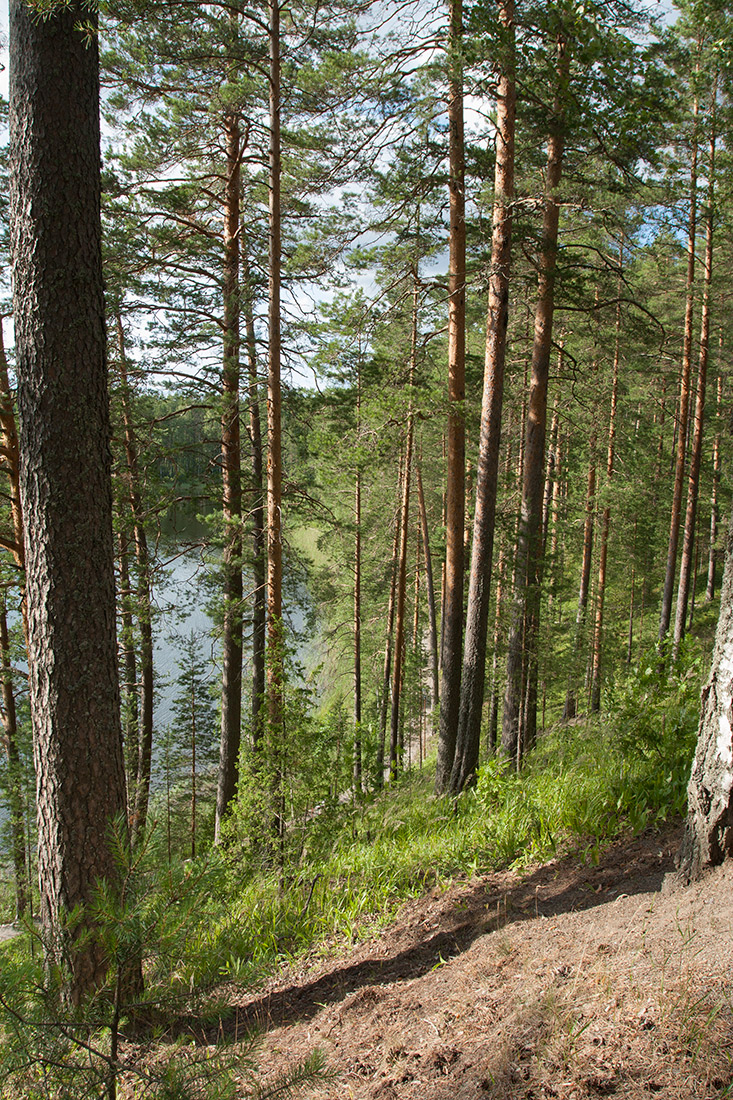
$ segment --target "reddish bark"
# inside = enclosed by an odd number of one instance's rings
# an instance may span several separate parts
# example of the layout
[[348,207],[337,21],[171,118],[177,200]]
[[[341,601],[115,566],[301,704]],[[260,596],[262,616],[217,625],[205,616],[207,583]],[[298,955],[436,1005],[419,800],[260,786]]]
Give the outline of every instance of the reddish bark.
[[223,325],[224,331],[221,428],[222,460],[222,512],[224,527],[224,548],[222,558],[223,598],[221,714],[221,731],[214,842],[219,843],[224,819],[236,794],[241,733],[242,699],[242,613],[243,591],[242,568],[242,500],[240,398],[240,184],[241,145],[239,119],[231,112],[224,120],[226,151],[226,177],[224,203],[224,248]]
[[436,793],[441,794],[447,790],[454,761],[460,702],[461,660],[463,625],[465,477],[465,310],[466,242],[464,180],[463,68],[462,63],[463,26],[462,0],[450,0],[449,65],[449,188],[450,210],[449,247],[448,386],[449,411],[447,433],[446,531],[445,596],[443,607],[441,667],[442,673],[438,751],[436,770]]
[[[591,710],[596,713],[600,708],[602,643],[605,591],[606,587],[607,561],[611,510],[608,500],[603,511],[596,593],[596,606],[593,637],[591,683]],[[619,299],[616,312],[615,339],[611,401],[610,405],[606,477],[606,491],[609,491],[614,473],[617,410],[618,404],[621,321],[621,305],[620,301],[621,285],[619,280]],[[619,268],[623,266],[623,241],[620,247]]]
[[41,916],[47,961],[67,969],[66,997],[77,1004],[107,977],[108,959],[87,913],[70,929],[66,920],[75,906],[88,905],[101,878],[114,885],[119,873],[109,831],[115,821],[123,830],[126,810],[116,651],[109,415],[101,247],[98,52],[96,34],[80,31],[78,23],[95,26],[95,12],[77,1],[39,20],[23,0],[12,0],[10,7],[10,129],[12,250],[21,450],[21,493],[26,516],[33,520],[26,539],[30,692],[36,760]]
[[[554,309],[554,294],[560,206],[557,194],[561,178],[564,146],[562,105],[559,91],[556,95],[548,147],[541,250],[539,258],[538,298],[535,315],[531,379],[524,446],[524,467],[519,539],[517,550],[517,579],[507,661],[507,675],[502,728],[502,752],[519,763],[525,748],[533,742],[536,719],[535,647],[538,633],[540,597],[539,581],[542,561],[541,528],[548,384]],[[558,87],[564,87],[568,64],[566,41],[562,37],[558,42]],[[525,661],[528,674],[526,693],[523,672]],[[520,713],[524,699],[524,714]]]
[[680,644],[685,632],[692,571],[700,471],[702,456],[710,325],[710,293],[713,264],[713,223],[715,188],[715,153],[716,149],[715,110],[717,95],[717,78],[713,83],[710,120],[711,127],[708,172],[708,195],[705,219],[706,229],[706,244],[704,264],[704,278],[698,370],[693,432],[688,481],[688,491],[675,616],[673,651],[673,659],[677,658]]
[[495,525],[507,329],[508,325],[514,179],[516,93],[514,78],[514,0],[503,0],[499,7],[501,25],[507,37],[497,92],[497,147],[493,217],[491,271],[488,300],[485,359],[475,511],[458,729],[450,787],[456,794],[474,779],[478,763],[484,692],[491,567]]
[[693,331],[695,248],[697,225],[697,167],[698,149],[697,126],[699,107],[696,97],[693,109],[693,123],[694,127],[690,173],[690,196],[688,230],[688,241],[687,288],[677,426],[676,453],[668,551],[660,615],[659,636],[660,643],[664,640],[669,630],[679,537],[680,518],[686,456],[690,393],[691,360]]

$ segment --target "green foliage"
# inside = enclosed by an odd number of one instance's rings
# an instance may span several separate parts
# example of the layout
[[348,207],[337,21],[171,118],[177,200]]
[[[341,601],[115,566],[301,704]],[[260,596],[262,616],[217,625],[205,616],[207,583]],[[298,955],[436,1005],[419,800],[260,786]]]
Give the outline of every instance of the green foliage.
[[[178,663],[177,691],[171,706],[171,723],[160,738],[160,751],[158,757],[158,776],[160,788],[153,802],[152,815],[163,822],[169,865],[174,853],[195,857],[197,851],[207,847],[213,836],[213,778],[218,757],[218,718],[214,697],[215,685],[212,665],[201,655],[205,648],[199,635],[192,630],[185,636],[178,634],[174,635],[180,646],[181,656]],[[162,834],[154,838],[157,847],[163,843]]]
[[[119,876],[118,886],[100,882],[87,914],[76,913],[69,919],[79,927],[82,922],[103,945],[109,964],[107,980],[82,1006],[69,1005],[61,995],[64,975],[44,968],[37,932],[29,925],[25,935],[4,947],[0,975],[0,1087],[7,1100],[80,1100],[87,1097],[114,1099],[121,1084],[138,1100],[234,1100],[240,1078],[248,1081],[247,1097],[293,1096],[302,1087],[328,1076],[318,1051],[264,1087],[257,1079],[254,1035],[232,1046],[220,1041],[206,1045],[186,1036],[185,1020],[194,1012],[201,1022],[221,1020],[216,1005],[206,1003],[195,984],[193,959],[202,946],[202,930],[212,919],[212,898],[221,897],[222,867],[216,863],[185,864],[176,870],[157,871],[145,844],[133,854],[128,850],[122,829],[114,833]],[[144,989],[136,975],[144,974]]]
[[432,768],[407,773],[379,795],[356,804],[324,804],[310,817],[300,845],[298,859],[281,874],[254,875],[243,884],[239,862],[228,875],[232,907],[209,933],[204,954],[220,966],[222,975],[250,982],[276,963],[333,937],[350,941],[371,932],[392,916],[398,903],[454,876],[526,864],[575,850],[596,859],[602,846],[621,833],[656,826],[684,811],[686,786],[698,718],[701,657],[687,647],[672,672],[661,670],[657,653],[613,687],[611,711],[604,716],[554,728],[542,737],[519,774],[496,758],[481,767],[477,787],[455,801],[434,799]]
[[658,651],[651,652],[625,679],[609,691],[610,726],[612,740],[635,771],[638,802],[659,819],[685,813],[687,784],[700,716],[700,687],[703,675],[703,656],[689,639],[681,645],[677,663],[669,669],[660,662]]

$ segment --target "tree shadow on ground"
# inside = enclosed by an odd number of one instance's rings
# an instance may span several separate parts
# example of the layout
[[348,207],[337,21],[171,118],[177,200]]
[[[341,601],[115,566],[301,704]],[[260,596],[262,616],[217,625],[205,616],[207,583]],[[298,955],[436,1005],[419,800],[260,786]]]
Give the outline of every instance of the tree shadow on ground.
[[191,1017],[179,1020],[174,1030],[177,1035],[187,1034],[204,1043],[224,1037],[235,1041],[249,1031],[262,1031],[312,1018],[325,1006],[338,1002],[362,988],[416,979],[466,950],[482,935],[523,921],[596,907],[618,897],[658,891],[666,874],[672,871],[682,832],[679,823],[661,833],[651,830],[629,842],[628,838],[615,843],[593,864],[574,856],[554,861],[524,875],[508,872],[487,875],[452,888],[426,905],[424,898],[408,904],[400,920],[379,939],[356,950],[367,956],[328,970],[310,981],[294,982],[232,1006],[231,1014],[214,1029]]

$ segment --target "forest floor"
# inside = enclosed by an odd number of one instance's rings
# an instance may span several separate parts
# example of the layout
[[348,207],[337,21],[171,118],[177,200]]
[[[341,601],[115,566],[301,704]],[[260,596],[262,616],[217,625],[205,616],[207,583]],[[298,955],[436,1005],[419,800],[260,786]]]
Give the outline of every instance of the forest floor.
[[717,869],[690,888],[681,888],[672,875],[680,825],[612,844],[595,864],[579,857],[562,859],[518,873],[508,871],[457,882],[405,904],[391,927],[349,949],[334,945],[272,979],[266,988],[249,997],[231,988],[230,1038],[242,1028],[260,1026],[263,1036],[260,1066],[266,1080],[320,1048],[335,1076],[307,1094],[315,1100],[472,1100],[476,1098],[523,1100],[584,1100],[597,1097],[720,1100],[733,1092],[733,862]]

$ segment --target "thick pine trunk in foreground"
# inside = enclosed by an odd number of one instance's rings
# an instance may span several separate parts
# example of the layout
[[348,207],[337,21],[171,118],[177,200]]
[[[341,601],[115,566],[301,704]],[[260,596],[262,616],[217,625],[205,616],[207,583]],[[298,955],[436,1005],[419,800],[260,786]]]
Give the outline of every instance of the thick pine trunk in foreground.
[[76,2],[42,21],[20,0],[10,3],[11,82],[11,197],[21,452],[21,490],[27,524],[26,539],[30,690],[36,759],[41,913],[47,961],[65,966],[68,974],[67,995],[75,1003],[105,979],[108,960],[85,918],[72,933],[64,929],[65,918],[75,906],[88,904],[101,877],[113,884],[117,875],[110,837],[112,822],[124,819],[126,807],[117,668],[106,350],[101,252],[98,55],[96,37],[85,35],[76,25],[95,18],[87,5]]
[[493,217],[491,271],[488,300],[486,345],[472,552],[461,687],[458,730],[449,788],[456,794],[474,780],[479,758],[480,732],[484,693],[491,568],[498,487],[498,469],[503,399],[506,338],[509,316],[509,298],[514,180],[515,126],[516,100],[514,77],[514,0],[505,0],[500,6],[500,20],[508,38],[497,93],[497,147]]
[[733,852],[733,655],[733,520],[728,532],[726,561],[721,598],[721,603],[710,675],[702,693],[702,709],[697,743],[688,790],[688,815],[679,860],[680,875],[687,883],[697,878],[706,867],[717,865]]
[[442,673],[438,751],[436,770],[436,793],[441,794],[447,790],[453,765],[459,715],[463,621],[465,482],[465,310],[466,242],[464,180],[465,171],[462,62],[460,54],[463,38],[462,0],[450,0],[449,68],[449,191],[450,213],[449,246],[448,387],[449,408],[447,437],[445,596],[442,609],[441,669]]

